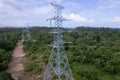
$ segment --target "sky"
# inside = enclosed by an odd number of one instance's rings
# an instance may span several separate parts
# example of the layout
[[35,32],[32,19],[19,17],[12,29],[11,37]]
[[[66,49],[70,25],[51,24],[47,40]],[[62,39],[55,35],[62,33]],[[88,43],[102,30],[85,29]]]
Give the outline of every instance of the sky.
[[58,3],[64,6],[65,8],[63,11],[62,15],[66,18],[69,19],[71,19],[71,21],[67,21],[63,23],[63,27],[68,27],[72,28],[80,26],[84,26],[99,27],[105,27],[116,28],[120,28],[120,0],[0,0],[0,27],[23,27],[27,26],[27,23],[30,23],[30,26],[50,26],[48,21],[45,20],[54,16],[54,8],[49,4],[50,2],[57,3]]

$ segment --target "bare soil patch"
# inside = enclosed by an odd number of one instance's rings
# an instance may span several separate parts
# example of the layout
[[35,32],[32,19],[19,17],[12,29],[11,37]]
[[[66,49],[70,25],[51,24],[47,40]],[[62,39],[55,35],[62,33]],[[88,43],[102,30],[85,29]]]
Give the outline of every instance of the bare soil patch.
[[9,64],[8,72],[11,73],[11,74],[13,78],[13,79],[18,80],[20,76],[24,73],[24,67],[22,61],[24,59],[25,55],[25,53],[23,49],[23,41],[25,40],[20,40],[22,41],[19,41],[16,47],[13,52],[11,60]]

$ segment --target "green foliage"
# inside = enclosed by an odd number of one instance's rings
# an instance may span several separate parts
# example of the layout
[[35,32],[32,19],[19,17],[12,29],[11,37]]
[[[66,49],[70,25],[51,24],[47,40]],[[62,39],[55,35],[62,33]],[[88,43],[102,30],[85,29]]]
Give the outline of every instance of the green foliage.
[[28,57],[33,59],[37,57],[33,56],[36,54],[40,54],[43,55],[44,58],[42,58],[43,62],[45,62],[45,64],[47,64],[49,55],[50,55],[50,47],[48,45],[52,42],[53,38],[53,36],[47,32],[50,32],[51,28],[39,27],[41,28],[35,27],[33,28],[31,28],[31,33],[33,40],[36,40],[36,42],[30,43],[26,41],[24,43],[25,46],[24,47],[25,52],[26,52]]
[[[73,66],[80,64],[78,67],[72,67],[74,76],[75,76],[75,80],[78,80],[83,78],[83,80],[116,80],[116,78],[114,77],[111,78],[110,76],[113,75],[111,76],[119,75],[120,73],[120,69],[119,71],[120,65],[120,55],[119,57],[120,49],[120,31],[118,29],[100,28],[88,28],[81,27],[74,29],[73,32],[69,33],[70,34],[65,34],[66,36],[65,39],[68,40],[66,37],[67,37],[67,35],[73,37],[69,39],[72,39],[73,43],[73,45],[70,45],[67,51],[68,51],[70,64]],[[92,66],[96,69],[94,70],[93,70],[90,68],[87,69],[89,70],[85,70],[79,66],[86,65],[84,68],[87,68],[87,65],[91,65]],[[107,75],[107,77],[105,78],[102,77],[105,72]],[[97,71],[97,73],[96,70],[98,70],[100,71],[100,73]],[[102,79],[100,78],[101,76],[102,78]]]
[[0,28],[0,49],[11,50],[13,50],[17,42],[21,37],[20,38],[21,34],[21,29],[11,28]]
[[0,28],[0,80],[12,80],[11,76],[9,76],[11,75],[5,72],[4,71],[8,68],[8,64],[10,60],[12,53],[13,49],[15,48],[16,44],[17,43],[19,39],[21,39],[20,35],[21,37],[21,29],[13,28]]
[[6,72],[1,72],[0,75],[0,80],[13,80],[10,74]]
[[30,62],[24,65],[26,66],[24,67],[26,72],[29,72],[34,70],[36,66],[37,65],[33,62]]
[[21,30],[20,29],[12,28],[0,28],[0,37],[1,35],[0,40],[0,71],[7,69],[10,58],[13,50],[16,45],[16,44],[20,38]]
[[[72,44],[65,44],[65,48],[72,70],[75,80],[120,80],[120,31],[119,29],[101,28],[80,27],[77,28],[72,30],[72,32],[65,32],[63,35],[64,42],[65,41],[72,42]],[[26,42],[25,43],[24,42],[25,46],[24,48],[28,55],[28,57],[32,60],[34,60],[39,59],[35,56],[33,55],[38,54],[44,56],[40,58],[44,63],[45,66],[47,64],[50,53],[51,48],[48,46],[53,40],[53,36],[47,32],[49,32],[54,28],[50,28],[40,27],[41,28],[36,27],[31,29],[32,33],[31,31],[32,38],[36,40],[36,42],[30,44]],[[29,69],[32,70],[37,67],[30,66],[33,67]],[[65,29],[66,31],[68,30],[66,29]],[[36,63],[35,64],[36,66]]]
[[38,73],[42,73],[42,69],[40,65],[39,67],[38,63],[37,65],[35,61],[31,61],[24,64],[25,73],[26,72],[31,72],[35,74]]

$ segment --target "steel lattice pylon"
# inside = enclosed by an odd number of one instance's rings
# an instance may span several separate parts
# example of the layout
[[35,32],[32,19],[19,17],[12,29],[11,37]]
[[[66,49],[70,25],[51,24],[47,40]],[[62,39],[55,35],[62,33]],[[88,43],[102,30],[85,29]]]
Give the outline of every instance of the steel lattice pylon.
[[52,45],[51,46],[52,48],[51,53],[47,67],[45,72],[44,75],[43,79],[46,80],[74,80],[71,69],[69,64],[68,59],[65,53],[64,47],[64,43],[65,43],[62,38],[63,37],[62,33],[63,33],[61,26],[62,28],[62,22],[67,20],[63,18],[61,14],[62,14],[62,9],[64,9],[64,8],[63,6],[58,4],[50,3],[55,9],[55,13],[56,13],[54,17],[47,20],[51,20],[49,21],[53,20],[55,24],[55,26],[54,31],[50,32],[50,33],[54,34],[54,40]]
[[29,23],[27,23],[28,25],[26,29],[27,36],[26,34],[27,38],[28,42],[29,41],[33,40],[31,38],[30,32],[30,28]]

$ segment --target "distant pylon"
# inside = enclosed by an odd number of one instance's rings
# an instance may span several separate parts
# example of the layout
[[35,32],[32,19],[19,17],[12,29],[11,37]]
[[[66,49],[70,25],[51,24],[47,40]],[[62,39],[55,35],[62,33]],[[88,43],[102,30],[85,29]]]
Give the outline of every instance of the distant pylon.
[[31,42],[32,38],[31,40],[30,29],[29,23],[27,23],[26,34],[27,32],[26,38],[27,36],[27,40]]
[[52,47],[51,54],[49,59],[48,64],[45,71],[43,79],[46,80],[74,80],[72,72],[69,64],[68,59],[65,53],[64,44],[65,42],[63,40],[63,34],[62,36],[63,31],[61,27],[62,27],[62,22],[65,21],[66,21],[66,19],[62,17],[62,9],[64,9],[64,7],[62,5],[53,3],[49,3],[55,8],[55,16],[52,18],[46,20],[51,20],[49,21],[53,20],[55,24],[55,27],[53,31],[49,33],[55,34],[54,35],[54,40],[52,45],[50,46]]

